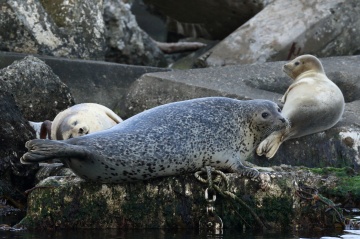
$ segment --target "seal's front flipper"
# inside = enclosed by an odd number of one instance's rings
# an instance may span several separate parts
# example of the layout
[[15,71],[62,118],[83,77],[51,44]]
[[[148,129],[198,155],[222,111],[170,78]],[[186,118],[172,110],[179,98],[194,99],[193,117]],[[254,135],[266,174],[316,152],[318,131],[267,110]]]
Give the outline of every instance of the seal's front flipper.
[[235,167],[233,167],[232,171],[238,174],[243,177],[247,177],[253,179],[254,179],[258,178],[260,174],[258,170],[254,168],[250,167],[247,167],[242,164],[240,160],[238,160]]
[[238,174],[239,174],[244,177],[247,177],[252,179],[256,179],[260,176],[260,172],[257,169],[253,168],[244,168],[240,170],[239,169]]
[[266,139],[261,142],[257,148],[256,153],[260,156],[264,155],[269,159],[273,157],[275,155],[279,148],[282,143],[282,133],[278,131],[276,131],[268,136]]
[[80,146],[72,145],[66,143],[62,141],[40,139],[30,140],[30,141],[26,142],[25,146],[29,151],[22,156],[20,160],[22,164],[28,164],[35,163],[52,159],[57,158],[63,158],[70,157],[74,158],[79,157],[83,157],[86,153],[84,149]]

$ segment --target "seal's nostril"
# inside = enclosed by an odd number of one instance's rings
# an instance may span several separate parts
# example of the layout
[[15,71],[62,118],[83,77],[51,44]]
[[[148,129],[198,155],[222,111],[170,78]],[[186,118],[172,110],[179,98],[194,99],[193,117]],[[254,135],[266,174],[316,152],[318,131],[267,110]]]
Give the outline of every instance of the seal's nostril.
[[280,119],[284,124],[286,120],[285,119],[285,118],[282,118]]

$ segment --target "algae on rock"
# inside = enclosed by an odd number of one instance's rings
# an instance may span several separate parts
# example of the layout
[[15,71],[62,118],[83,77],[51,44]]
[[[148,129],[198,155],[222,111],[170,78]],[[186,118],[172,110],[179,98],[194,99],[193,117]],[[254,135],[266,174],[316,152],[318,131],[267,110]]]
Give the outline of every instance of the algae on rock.
[[[173,177],[165,177],[147,181],[119,184],[98,184],[86,182],[76,177],[49,177],[39,183],[29,196],[27,216],[19,224],[30,229],[47,228],[197,228],[199,221],[206,213],[206,201],[204,197],[204,192],[208,185],[200,183],[192,174]],[[318,188],[325,192],[321,187],[336,187],[338,181],[336,177],[331,178],[331,183],[324,180],[323,175],[314,173],[306,168],[278,167],[260,182],[247,179],[235,174],[227,174],[230,183],[229,190],[248,204],[265,224],[275,229],[287,229],[298,226],[304,227],[302,219],[299,215],[303,215],[302,209],[304,202],[296,195],[297,185],[300,182],[311,187]],[[245,207],[233,200],[218,194],[215,204],[217,214],[222,218],[225,228],[251,228],[258,227],[256,221]],[[305,215],[310,218],[311,214]]]

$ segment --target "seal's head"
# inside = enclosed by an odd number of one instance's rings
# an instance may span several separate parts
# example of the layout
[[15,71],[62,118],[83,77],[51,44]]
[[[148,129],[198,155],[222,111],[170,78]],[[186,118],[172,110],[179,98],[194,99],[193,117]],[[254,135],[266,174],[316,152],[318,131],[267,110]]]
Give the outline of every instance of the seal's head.
[[71,115],[67,117],[66,117],[64,121],[61,124],[59,128],[56,133],[57,139],[63,140],[73,138],[79,137],[90,133],[90,129],[89,125],[85,122],[86,120],[80,118],[75,115]]
[[296,80],[301,74],[306,73],[313,72],[320,73],[324,73],[324,70],[322,65],[319,59],[312,55],[301,55],[283,66],[283,71],[289,76],[293,79]]
[[251,121],[250,128],[254,132],[258,132],[260,140],[266,138],[270,134],[275,131],[281,130],[289,127],[289,121],[282,115],[280,107],[272,101],[264,100],[252,100],[252,102],[256,108],[252,115]]

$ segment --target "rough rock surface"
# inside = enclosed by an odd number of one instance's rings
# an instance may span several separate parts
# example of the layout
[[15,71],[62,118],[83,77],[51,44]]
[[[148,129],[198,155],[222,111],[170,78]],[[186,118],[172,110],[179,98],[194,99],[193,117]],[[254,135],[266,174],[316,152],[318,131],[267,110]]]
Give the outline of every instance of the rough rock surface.
[[[164,71],[171,70],[167,68],[161,68],[129,65],[119,64],[101,61],[95,61],[41,56],[35,56],[47,64],[58,77],[68,86],[75,103],[83,103],[92,102],[104,105],[116,112],[121,118],[126,119],[132,115],[125,115],[125,101],[126,95],[132,83],[145,73]],[[0,52],[0,69],[8,66],[17,60],[21,60],[28,55],[24,54],[4,52]],[[50,102],[41,102],[45,104]]]
[[28,56],[23,59],[15,62],[9,66],[0,70],[0,89],[10,92],[13,94],[17,104],[22,112],[24,117],[28,120],[35,121],[43,121],[47,119],[52,120],[56,115],[56,114],[74,104],[74,101],[67,86],[54,74],[51,68],[42,61],[35,57],[31,56]]
[[281,0],[276,0],[274,3],[269,5],[245,24],[240,27],[216,46],[200,57],[200,61],[199,66],[219,66],[237,64],[272,61],[287,60],[292,58],[297,55],[306,54],[314,54],[321,57],[347,55],[351,55],[357,52],[359,48],[358,43],[360,40],[360,17],[358,13],[360,10],[360,2],[351,0],[318,1],[314,0],[308,1],[297,0],[293,1]]
[[5,198],[11,202],[25,199],[25,196],[18,193],[32,187],[35,175],[39,165],[22,165],[19,160],[20,156],[26,152],[25,143],[28,140],[35,138],[35,133],[34,131],[23,116],[11,93],[0,89],[0,121],[2,122],[0,125],[0,198]]
[[[141,182],[112,185],[88,183],[76,177],[49,177],[39,183],[29,196],[27,216],[18,224],[30,229],[53,228],[197,228],[202,217],[206,216],[206,208],[207,202],[204,197],[207,183],[201,183],[190,174],[173,177],[167,177]],[[300,184],[319,189],[319,193],[336,200],[335,203],[344,203],[346,198],[340,196],[336,188],[344,186],[344,181],[354,177],[351,171],[346,174],[346,169],[338,171],[344,175],[342,179],[329,172],[319,174],[306,169],[283,166],[275,168],[276,172],[264,174],[262,183],[239,177],[235,174],[227,174],[230,183],[228,188],[224,187],[225,181],[217,183],[223,192],[228,191],[236,195],[237,199],[232,199],[218,193],[214,204],[217,214],[222,218],[225,228],[261,228],[262,223],[274,229],[288,229],[292,226],[309,229],[316,227],[333,227],[337,220],[337,216],[334,211],[325,212],[328,205],[313,200],[303,201],[296,194]],[[242,200],[256,213],[261,222],[256,219],[250,211],[238,199]],[[314,201],[318,205],[316,210],[313,206]],[[355,207],[356,203],[346,206]],[[352,190],[352,186],[343,189]],[[353,196],[357,197],[358,191]]]
[[[232,66],[156,73],[150,73],[143,76],[134,83],[129,92],[127,100],[129,115],[141,112],[146,109],[170,102],[208,96],[226,96],[241,99],[267,99],[277,102],[290,84],[291,80],[280,69],[285,62],[272,62],[260,64]],[[342,120],[334,127],[327,131],[287,141],[282,145],[274,158],[270,160],[254,155],[252,162],[263,166],[284,164],[295,165],[302,165],[313,167],[332,166],[336,167],[349,166],[358,169],[360,165],[358,145],[360,145],[360,123],[358,110],[360,102],[360,73],[358,69],[360,62],[360,56],[353,56],[349,57],[337,57],[321,59],[328,77],[336,83],[344,94],[346,103],[345,112]]]
[[130,5],[122,2],[123,1],[109,0],[104,0],[104,19],[106,27],[106,31],[105,32],[108,49],[106,53],[106,60],[109,61],[137,65],[160,66],[166,66],[167,63],[163,54],[152,39],[143,31],[139,27],[136,21],[135,16],[131,14]]
[[91,0],[61,1],[41,0],[9,0],[0,2],[1,11],[0,20],[0,50],[4,51],[35,54],[59,57],[99,60],[107,60],[120,63],[156,66],[165,66],[167,62],[163,54],[148,35],[139,28],[134,17],[131,13],[129,4],[125,4],[121,1],[107,0],[101,1]]
[[10,0],[1,2],[2,13],[0,17],[0,28],[3,29],[0,33],[0,49],[7,51],[27,53],[34,53],[53,56],[60,56],[72,58],[93,59],[104,59],[105,42],[104,33],[104,22],[102,16],[102,1],[91,0],[89,1],[64,1],[38,0]]

